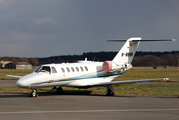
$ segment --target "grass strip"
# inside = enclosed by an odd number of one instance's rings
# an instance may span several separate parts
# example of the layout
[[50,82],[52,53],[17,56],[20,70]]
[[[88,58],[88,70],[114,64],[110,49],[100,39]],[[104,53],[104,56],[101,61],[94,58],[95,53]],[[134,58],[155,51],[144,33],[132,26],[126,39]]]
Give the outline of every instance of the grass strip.
[[33,69],[29,69],[31,70],[27,69],[23,70],[11,69],[0,69],[0,80],[18,80],[15,78],[6,77],[6,75],[10,75],[23,76],[29,74],[35,70]]
[[179,68],[175,67],[169,67],[167,68],[159,67],[156,69],[151,68],[153,67],[133,67],[133,68],[129,70],[123,74],[114,79],[114,81],[127,80],[131,80],[146,79],[164,78],[170,78],[169,82],[179,82]]
[[[115,94],[118,95],[132,95],[149,96],[178,96],[179,94],[179,85],[177,84],[160,84],[142,85],[134,84],[130,85],[125,84],[118,86],[113,86],[116,91]],[[63,87],[64,94],[85,95],[90,95],[88,94],[95,95],[104,95],[106,94],[106,90],[105,87],[93,87],[86,90],[86,89],[71,88],[67,87]],[[27,93],[28,95],[28,90],[27,88],[9,87],[1,87],[0,90],[0,92],[14,92]],[[52,88],[41,88],[37,90],[40,92],[55,92],[55,90],[51,91]]]

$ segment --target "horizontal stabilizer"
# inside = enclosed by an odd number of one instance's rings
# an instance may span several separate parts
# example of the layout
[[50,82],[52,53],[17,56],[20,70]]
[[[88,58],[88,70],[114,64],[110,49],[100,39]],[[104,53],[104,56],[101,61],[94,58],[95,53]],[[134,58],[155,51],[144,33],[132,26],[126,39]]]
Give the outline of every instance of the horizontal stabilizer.
[[[157,39],[159,40],[155,39],[157,40],[129,40],[132,41],[139,41],[144,42],[157,41],[177,41],[174,39]],[[128,40],[106,40],[109,42],[126,42]]]
[[150,39],[146,40],[148,39],[143,39],[140,37],[132,37],[134,38],[130,38],[127,40],[107,40],[110,42],[125,42],[125,44],[123,46],[117,54],[112,61],[118,63],[125,65],[126,64],[131,64],[137,49],[141,41],[142,42],[148,42],[163,41],[175,41],[175,39],[153,39],[155,40]]
[[130,83],[143,82],[155,81],[162,80],[169,80],[169,78],[161,78],[157,79],[151,79],[137,80],[132,80],[122,81],[118,81],[108,82],[100,83],[92,86],[102,86],[107,85],[120,84],[126,84]]
[[6,75],[6,77],[19,78],[23,77],[22,76],[18,76],[10,75]]

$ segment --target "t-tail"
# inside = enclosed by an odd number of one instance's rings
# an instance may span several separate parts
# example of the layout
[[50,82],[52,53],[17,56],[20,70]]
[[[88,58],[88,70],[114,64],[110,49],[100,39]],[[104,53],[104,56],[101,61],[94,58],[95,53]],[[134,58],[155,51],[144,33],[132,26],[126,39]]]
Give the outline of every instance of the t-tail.
[[126,42],[121,49],[117,54],[112,61],[112,62],[117,63],[124,64],[122,65],[127,64],[131,64],[137,49],[140,43],[141,40],[141,42],[154,41],[175,41],[175,39],[169,39],[153,40],[142,40],[141,37],[133,37],[135,38],[130,38],[127,40],[107,40],[110,42]]

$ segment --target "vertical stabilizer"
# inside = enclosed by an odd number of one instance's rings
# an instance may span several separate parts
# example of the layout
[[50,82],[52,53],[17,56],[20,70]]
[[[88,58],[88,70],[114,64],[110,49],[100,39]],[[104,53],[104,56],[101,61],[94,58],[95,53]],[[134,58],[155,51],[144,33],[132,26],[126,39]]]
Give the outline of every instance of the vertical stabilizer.
[[[131,38],[127,40],[126,41],[126,42],[121,49],[117,54],[112,61],[117,63],[126,64],[131,64],[132,61],[138,47],[141,39],[140,37],[135,37],[137,38]],[[118,41],[120,41],[119,39]]]
[[107,41],[118,42],[126,42],[121,49],[117,54],[112,61],[116,63],[125,64],[131,64],[132,61],[137,49],[139,45],[140,41],[143,42],[163,41],[175,41],[175,39],[158,39],[150,40],[152,39],[145,40],[141,40],[141,37],[134,37],[136,38],[131,38],[127,40],[109,40]]

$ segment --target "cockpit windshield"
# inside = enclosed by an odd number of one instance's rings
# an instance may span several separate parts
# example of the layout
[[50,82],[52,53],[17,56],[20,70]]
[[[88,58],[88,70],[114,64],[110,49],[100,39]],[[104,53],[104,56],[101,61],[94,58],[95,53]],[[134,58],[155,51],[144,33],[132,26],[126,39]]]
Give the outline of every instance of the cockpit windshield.
[[40,66],[33,72],[39,73],[40,72],[44,72],[48,74],[52,73],[51,72],[50,67],[48,66]]

